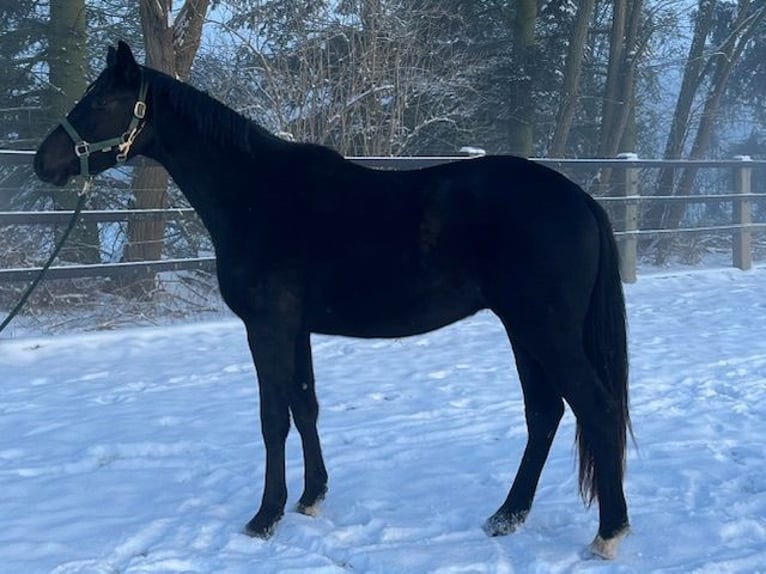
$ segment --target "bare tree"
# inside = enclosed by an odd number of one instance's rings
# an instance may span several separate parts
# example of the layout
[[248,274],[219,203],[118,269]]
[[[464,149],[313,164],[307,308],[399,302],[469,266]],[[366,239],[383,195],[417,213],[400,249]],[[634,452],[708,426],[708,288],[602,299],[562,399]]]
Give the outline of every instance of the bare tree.
[[[716,0],[700,0],[698,4],[698,14],[695,24],[694,33],[671,128],[665,150],[665,159],[676,159],[682,156],[687,139],[692,139],[689,155],[690,159],[702,159],[708,151],[714,127],[718,118],[722,99],[727,87],[732,71],[739,61],[746,46],[766,17],[766,5],[748,0],[739,0],[736,14],[723,35],[723,40],[704,53],[712,32],[716,7]],[[697,168],[684,169],[676,187],[673,186],[675,173],[668,168],[659,173],[658,193],[686,196],[692,194]],[[647,213],[646,220],[650,227],[676,228],[680,224],[684,211],[683,203],[665,206],[656,203]],[[702,109],[694,131],[692,121],[693,105],[700,100]],[[669,241],[662,241],[657,252],[658,260],[663,260],[667,255]]]
[[[48,51],[47,56],[49,71],[48,107],[51,115],[51,122],[56,121],[65,115],[84,91],[87,85],[85,70],[87,66],[85,2],[81,0],[63,0],[50,3],[50,18],[48,26]],[[100,244],[98,228],[95,223],[81,223],[76,226],[60,253],[62,259],[84,263],[95,263],[100,261]],[[57,209],[72,210],[77,202],[77,193],[71,190],[57,190],[52,193],[53,202]]]
[[522,156],[531,156],[534,145],[534,125],[533,88],[535,33],[538,11],[538,0],[518,0],[513,6],[512,29],[512,44],[514,61],[518,67],[518,76],[509,89],[509,103],[511,110],[508,127],[509,149],[511,153]]
[[[640,23],[643,7],[643,0],[615,0],[612,31],[610,41],[610,51],[605,90],[603,99],[601,133],[599,152],[600,157],[614,157],[619,151],[627,132],[628,122],[635,105],[635,78],[637,66],[645,43],[640,35]],[[634,142],[628,144],[629,151],[634,151]]]
[[435,1],[405,2],[389,0],[359,0],[334,6],[301,2],[281,2],[276,10],[273,3],[259,2],[256,10],[249,2],[246,7],[235,6],[235,16],[218,23],[235,38],[234,42],[244,54],[239,64],[238,74],[249,74],[250,92],[247,102],[241,101],[233,104],[270,129],[297,139],[328,145],[347,155],[397,155],[418,150],[432,135],[456,132],[454,114],[458,104],[457,92],[467,88],[460,67],[449,65],[453,48],[439,34],[439,27],[450,15]]
[[566,150],[566,144],[578,104],[579,96],[580,79],[588,31],[591,21],[595,0],[584,0],[579,4],[574,28],[567,55],[562,87],[560,97],[560,103],[553,135],[547,152],[550,157],[564,157]]
[[[210,0],[187,0],[171,25],[172,0],[141,0],[139,7],[146,51],[146,63],[151,67],[183,80],[188,79],[194,57],[200,45],[202,28]],[[165,222],[162,218],[130,220],[128,226],[128,242],[124,254],[125,261],[155,260],[160,259],[164,240]],[[135,169],[132,187],[135,199],[134,208],[165,208],[169,176],[162,166],[140,166]],[[146,274],[135,279],[134,287],[141,293],[149,294],[154,290],[155,278],[153,274]]]

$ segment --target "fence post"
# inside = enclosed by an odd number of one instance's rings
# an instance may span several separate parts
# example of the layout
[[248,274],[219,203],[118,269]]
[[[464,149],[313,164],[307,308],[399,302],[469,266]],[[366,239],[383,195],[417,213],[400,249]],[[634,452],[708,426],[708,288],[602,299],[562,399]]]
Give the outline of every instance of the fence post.
[[752,265],[752,232],[750,226],[752,222],[752,205],[750,197],[751,191],[751,179],[752,169],[746,162],[751,161],[751,157],[746,155],[738,155],[733,158],[744,163],[734,168],[734,192],[737,196],[733,202],[732,216],[733,224],[742,226],[732,232],[732,243],[733,265],[742,270],[749,270]]
[[[623,223],[621,231],[625,233],[618,241],[620,260],[620,273],[624,283],[634,283],[637,279],[636,268],[637,264],[638,230],[638,204],[639,190],[638,185],[639,171],[637,167],[626,166],[623,170],[623,185],[617,186],[626,200],[622,205],[622,219]],[[616,158],[627,161],[634,161],[638,159],[638,155],[634,153],[619,153]]]

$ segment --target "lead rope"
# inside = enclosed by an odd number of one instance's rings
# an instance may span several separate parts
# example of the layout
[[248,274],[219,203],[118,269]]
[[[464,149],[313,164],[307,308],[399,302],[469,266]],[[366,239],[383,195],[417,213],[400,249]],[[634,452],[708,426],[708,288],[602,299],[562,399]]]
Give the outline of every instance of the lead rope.
[[0,332],[2,332],[6,327],[21,310],[37,286],[42,280],[55,259],[75,226],[86,200],[91,186],[92,178],[86,178],[82,189],[78,194],[78,200],[71,218],[68,225],[58,243],[55,247],[49,258],[34,280],[27,288],[17,303],[5,319],[0,325]]

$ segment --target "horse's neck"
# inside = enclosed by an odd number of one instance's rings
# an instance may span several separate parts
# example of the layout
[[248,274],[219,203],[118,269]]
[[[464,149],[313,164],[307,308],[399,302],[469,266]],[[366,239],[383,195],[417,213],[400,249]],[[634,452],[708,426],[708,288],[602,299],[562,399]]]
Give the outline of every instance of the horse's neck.
[[[243,152],[230,145],[223,145],[200,129],[198,123],[168,107],[160,110],[164,117],[156,125],[155,141],[149,155],[165,167],[182,190],[194,204],[204,199],[203,195],[210,193],[220,195],[231,191],[215,185],[215,181],[223,183],[239,178],[238,172],[247,168],[247,162],[242,162]],[[258,152],[256,140],[253,151]]]
[[[215,194],[213,201],[220,200],[225,194],[239,194],[243,177],[243,171],[251,170],[255,164],[268,166],[271,154],[280,146],[281,141],[264,130],[252,125],[219,102],[187,85],[158,74],[156,80],[162,86],[150,91],[150,97],[156,97],[158,101],[150,102],[150,106],[156,106],[157,114],[154,123],[154,142],[148,155],[165,166],[181,189],[193,204],[204,203],[208,194]],[[225,183],[238,181],[240,185],[227,188]],[[200,117],[207,118],[212,128],[199,121]],[[258,160],[247,161],[248,155]],[[216,131],[221,125],[223,133]]]
[[184,125],[179,123],[179,128],[168,130],[161,134],[161,145],[156,146],[152,153],[153,158],[165,167],[179,188],[200,216],[214,240],[229,227],[229,218],[238,216],[249,202],[258,203],[258,194],[267,192],[256,184],[255,178],[249,177],[243,172],[253,167],[254,163],[242,161],[242,152],[233,153],[209,141],[193,130],[178,129]]

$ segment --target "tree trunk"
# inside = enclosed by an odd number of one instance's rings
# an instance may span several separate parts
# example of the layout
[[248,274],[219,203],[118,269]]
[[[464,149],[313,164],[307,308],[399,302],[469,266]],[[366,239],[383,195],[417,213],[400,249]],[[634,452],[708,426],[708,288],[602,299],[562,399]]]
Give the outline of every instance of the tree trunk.
[[175,20],[173,27],[173,37],[172,44],[175,50],[175,71],[179,79],[186,82],[190,75],[192,64],[200,45],[203,24],[210,4],[210,0],[186,0]]
[[[698,14],[695,22],[693,35],[670,130],[663,155],[664,159],[680,159],[690,126],[691,112],[695,97],[703,79],[703,71],[705,67],[704,50],[712,26],[716,0],[700,0],[698,6]],[[656,202],[646,212],[644,226],[650,229],[661,229],[668,206],[664,203]],[[659,172],[657,191],[658,195],[672,195],[676,170],[672,168],[664,168]]]
[[[714,49],[699,75],[698,87],[703,76],[710,75],[710,80],[702,111],[689,155],[690,159],[703,159],[710,145],[713,130],[732,71],[739,61],[746,46],[766,17],[766,6],[753,7],[749,1],[741,0],[736,19],[723,43]],[[669,194],[686,197],[692,194],[697,173],[697,168],[691,167],[683,170],[678,185],[672,190],[673,174],[662,174],[661,189],[669,190]],[[673,203],[662,209],[656,207],[652,215],[659,218],[659,225],[664,229],[675,229],[679,227],[685,211],[685,203]],[[655,259],[662,264],[670,254],[671,239],[663,239],[658,244]],[[680,154],[683,148],[683,141],[668,141],[676,146],[672,150]],[[653,220],[649,225],[657,225],[657,221]]]
[[[710,145],[714,127],[732,70],[739,60],[746,45],[752,38],[757,28],[766,16],[766,7],[762,7],[753,12],[743,3],[731,33],[722,45],[710,56],[713,68],[709,91],[704,103],[699,125],[689,155],[690,159],[703,159]],[[688,196],[692,194],[697,168],[692,167],[684,169],[675,193],[678,196]],[[674,229],[679,226],[685,210],[685,205],[681,203],[672,203],[665,214],[664,228]]]
[[509,88],[510,95],[509,103],[511,107],[508,128],[508,137],[509,151],[513,154],[525,157],[531,156],[533,149],[534,126],[533,83],[535,29],[538,11],[537,0],[517,0],[512,24],[513,30],[513,42],[514,60],[519,68],[519,76]]
[[[636,71],[646,40],[641,38],[640,22],[643,9],[643,0],[617,0],[614,5],[612,28],[610,34],[610,49],[605,90],[603,100],[598,155],[603,158],[614,158],[621,152],[635,152],[635,93]],[[614,193],[611,183],[612,169],[601,169],[599,181],[603,194],[610,195]]]
[[599,156],[603,158],[609,157],[610,142],[614,139],[615,117],[617,113],[617,107],[621,104],[620,68],[622,64],[625,50],[625,33],[627,14],[627,0],[615,0],[613,8],[606,81],[602,103],[602,120],[600,133]]
[[[64,0],[50,3],[50,20],[48,30],[48,56],[50,89],[49,94],[49,107],[53,122],[60,120],[71,108],[87,87],[85,70],[87,65],[86,39],[85,0]],[[97,223],[80,223],[73,230],[59,256],[63,260],[81,263],[98,263],[100,259],[100,241]],[[77,192],[70,190],[55,190],[52,195],[55,209],[73,210],[77,202]],[[57,240],[63,231],[62,227],[56,231]]]
[[640,25],[643,8],[643,0],[630,0],[628,8],[627,23],[625,31],[625,44],[622,54],[622,62],[619,67],[618,86],[618,99],[612,118],[613,129],[611,138],[607,138],[607,146],[603,157],[614,157],[620,152],[635,152],[635,126],[629,123],[635,120],[635,94],[636,72],[639,61],[642,55],[645,42],[641,37]]
[[549,157],[559,158],[566,156],[566,145],[579,98],[579,85],[587,36],[595,1],[596,0],[584,0],[580,3],[577,13],[574,32],[569,44],[561,96],[561,102],[558,112],[554,133],[550,144],[548,153]]
[[[141,0],[139,7],[146,51],[146,62],[148,66],[183,80],[188,79],[194,57],[200,44],[202,27],[210,0],[187,0],[177,17],[174,26],[170,27],[170,14],[173,0]],[[153,219],[131,219],[128,223],[128,240],[123,259],[127,261],[160,260],[164,243],[165,219],[158,217]],[[135,208],[166,208],[169,177],[165,169],[159,166],[142,166],[135,169],[132,185]],[[138,276],[132,277],[130,287],[134,294],[148,297],[156,288],[156,274],[144,271]]]

